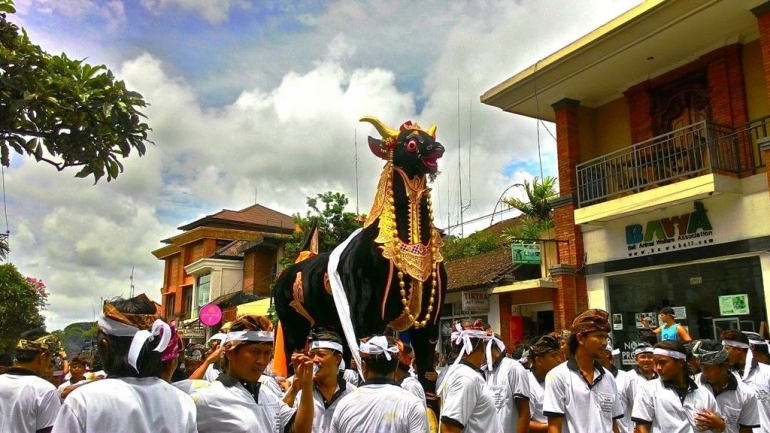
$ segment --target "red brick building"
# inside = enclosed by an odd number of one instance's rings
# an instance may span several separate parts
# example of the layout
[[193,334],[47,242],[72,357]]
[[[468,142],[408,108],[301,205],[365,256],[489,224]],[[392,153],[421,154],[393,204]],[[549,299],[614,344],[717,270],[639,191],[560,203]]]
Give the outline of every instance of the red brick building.
[[163,311],[167,317],[176,317],[183,320],[196,318],[200,307],[225,295],[240,291],[263,297],[270,296],[269,287],[277,275],[278,261],[282,258],[284,241],[296,230],[292,217],[256,204],[239,211],[224,210],[179,227],[182,233],[162,241],[166,245],[152,252],[154,256],[165,262],[164,283],[161,289]]
[[556,238],[570,246],[559,250],[558,264],[552,267],[555,328],[567,326],[577,311],[590,307],[605,308],[613,314],[615,342],[630,356],[639,316],[650,315],[657,322],[657,311],[664,306],[674,307],[694,338],[711,338],[727,327],[758,331],[767,329],[768,289],[770,283],[770,150],[767,137],[770,126],[770,2],[755,0],[699,0],[676,2],[654,0],[645,2],[487,91],[480,100],[514,114],[555,122],[556,128],[560,198],[555,206]]

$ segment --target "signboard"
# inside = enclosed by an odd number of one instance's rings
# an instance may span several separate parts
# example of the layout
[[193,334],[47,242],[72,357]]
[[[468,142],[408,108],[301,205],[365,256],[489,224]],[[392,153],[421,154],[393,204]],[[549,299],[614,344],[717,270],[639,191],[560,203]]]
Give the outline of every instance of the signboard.
[[201,308],[199,312],[199,316],[201,323],[207,326],[215,326],[221,321],[222,317],[222,311],[220,307],[214,304],[207,304]]
[[206,339],[206,329],[202,327],[200,328],[185,328],[180,330],[184,338],[197,339]]
[[462,292],[462,297],[461,308],[463,311],[478,312],[487,312],[489,309],[489,301],[486,293],[480,292]]
[[644,317],[646,318],[649,324],[650,328],[654,329],[658,327],[658,312],[644,312],[642,313],[636,313],[635,316],[636,328],[641,329],[645,327],[641,322],[641,318]]
[[731,295],[719,296],[719,307],[721,315],[741,315],[750,314],[748,296],[747,294],[738,294],[736,295]]
[[512,251],[512,258],[513,264],[534,264],[538,265],[541,264],[541,258],[540,243],[514,243],[511,245]]
[[648,221],[644,224],[633,224],[625,227],[625,233],[627,252],[628,257],[635,257],[675,251],[703,246],[714,243],[713,230],[703,203],[695,201],[693,212],[686,214]]
[[623,328],[623,315],[621,314],[613,314],[612,316],[613,330],[622,330]]
[[632,366],[636,365],[636,361],[633,353],[638,343],[631,341],[633,342],[625,342],[622,349],[621,354],[621,361],[622,365],[628,365]]

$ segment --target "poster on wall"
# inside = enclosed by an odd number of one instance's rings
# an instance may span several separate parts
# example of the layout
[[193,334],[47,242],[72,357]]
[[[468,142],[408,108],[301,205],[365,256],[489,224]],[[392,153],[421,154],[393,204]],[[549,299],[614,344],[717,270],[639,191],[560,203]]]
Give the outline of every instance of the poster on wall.
[[735,295],[729,295],[719,296],[718,300],[720,313],[722,315],[741,315],[750,314],[748,296],[747,294],[739,294]]
[[642,323],[641,320],[643,317],[646,318],[649,324],[650,328],[654,329],[658,327],[658,313],[654,312],[644,312],[640,313],[635,314],[636,329],[642,329],[645,327]]
[[622,314],[613,314],[612,316],[613,330],[622,330],[623,328],[623,318]]
[[674,311],[675,315],[675,318],[678,320],[687,318],[686,309],[686,307],[682,306],[680,307],[672,307]]
[[637,342],[625,342],[622,349],[621,354],[621,361],[622,365],[632,366],[636,365],[636,361],[634,355],[634,351],[637,345]]

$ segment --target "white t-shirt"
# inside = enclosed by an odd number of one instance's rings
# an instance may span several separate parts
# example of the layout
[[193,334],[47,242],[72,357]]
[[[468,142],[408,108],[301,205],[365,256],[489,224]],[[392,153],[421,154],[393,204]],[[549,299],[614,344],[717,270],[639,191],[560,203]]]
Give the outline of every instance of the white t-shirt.
[[[741,427],[760,429],[760,423],[757,398],[755,393],[749,385],[745,384],[734,374],[729,374],[728,379],[728,384],[720,393],[714,396],[726,425],[725,433],[738,433]],[[695,380],[698,385],[707,389],[714,395],[713,387],[699,374]]]
[[177,432],[192,433],[196,432],[196,409],[191,398],[183,392],[160,378],[108,378],[90,383],[73,391],[65,400],[54,424],[53,433],[70,433],[91,432],[95,433],[131,431],[133,433]]
[[216,368],[214,363],[210,364],[209,364],[204,374],[204,379],[210,382],[217,380],[217,379],[222,372],[222,371],[217,368]]
[[349,383],[355,386],[358,386],[361,382],[360,383],[361,378],[360,375],[357,370],[347,369],[343,371],[343,378]]
[[694,416],[705,408],[722,416],[712,392],[703,387],[699,387],[693,380],[688,378],[689,389],[682,400],[678,394],[669,384],[658,379],[646,382],[638,389],[633,408],[632,419],[635,423],[641,422],[651,424],[650,433],[691,433],[696,431]]
[[401,387],[409,392],[414,395],[422,401],[424,406],[427,408],[426,398],[424,390],[418,379],[412,376],[408,375],[401,380],[400,385]]
[[468,364],[463,360],[453,368],[447,375],[441,386],[440,393],[443,403],[441,415],[441,422],[452,424],[461,428],[464,433],[502,433],[503,429],[495,407],[494,394],[487,385],[481,371]]
[[574,433],[587,433],[612,432],[612,420],[622,417],[623,413],[617,393],[617,387],[613,376],[597,363],[594,363],[594,370],[593,383],[589,386],[580,371],[573,357],[553,369],[546,375],[543,411],[547,418],[556,417],[563,417],[562,426],[562,431]]
[[[343,379],[338,379],[338,383],[335,392],[330,401],[325,401],[324,397],[320,391],[315,385],[313,388],[314,406],[313,429],[313,433],[328,433],[331,428],[332,417],[339,403],[343,397],[354,391],[357,388]],[[298,409],[300,400],[302,395],[302,390],[300,390],[294,400],[294,408]]]
[[296,411],[287,405],[267,387],[260,385],[257,395],[257,400],[240,382],[226,376],[227,386],[219,380],[212,382],[208,385],[193,390],[191,395],[197,407],[198,432],[237,433],[246,432],[275,433],[283,432],[287,425],[292,421]]
[[760,432],[770,432],[770,366],[759,363],[750,369],[750,370],[742,380],[742,382],[750,386],[756,395],[757,399],[761,428]]
[[440,390],[442,386],[444,380],[447,376],[456,366],[456,364],[451,364],[444,367],[439,371],[436,383],[436,390]]
[[636,379],[627,372],[622,370],[614,370],[613,373],[616,384],[618,396],[620,403],[621,409],[624,415],[622,418],[616,420],[620,433],[634,433],[634,424],[632,420],[632,412],[635,395]]
[[368,381],[341,399],[332,417],[331,432],[336,433],[366,433],[370,432],[385,433],[424,433],[429,431],[426,409],[418,398],[401,388],[392,381]]
[[533,371],[529,371],[527,375],[529,383],[529,394],[530,420],[547,424],[547,418],[543,413],[544,391],[545,393],[544,382],[539,382]]
[[38,430],[50,427],[54,423],[61,404],[57,389],[49,382],[41,378],[30,371],[18,369],[10,369],[8,373],[0,375],[0,432],[27,433],[33,433]]
[[529,382],[526,371],[522,364],[517,361],[501,356],[491,372],[484,370],[487,385],[493,392],[495,405],[498,417],[500,419],[504,433],[516,433],[518,429],[519,412],[515,402],[516,399],[529,400]]

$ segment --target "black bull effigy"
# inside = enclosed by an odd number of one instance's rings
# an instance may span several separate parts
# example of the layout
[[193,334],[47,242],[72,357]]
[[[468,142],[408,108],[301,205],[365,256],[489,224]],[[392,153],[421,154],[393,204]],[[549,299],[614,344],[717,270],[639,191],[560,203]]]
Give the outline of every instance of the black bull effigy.
[[[382,137],[382,141],[369,136],[369,147],[375,155],[385,160],[374,201],[363,227],[341,251],[336,269],[349,304],[349,313],[356,339],[388,331],[407,332],[414,350],[418,377],[429,399],[435,398],[435,381],[426,378],[426,373],[434,372],[434,352],[438,337],[438,322],[447,287],[447,279],[440,248],[443,244],[440,234],[434,227],[431,200],[427,180],[437,174],[437,160],[444,154],[444,147],[435,140],[436,126],[424,130],[416,123],[406,122],[397,130],[391,129],[375,118],[365,117],[360,120],[371,123]],[[332,327],[342,334],[342,327],[332,294],[328,265],[330,256],[327,251],[289,267],[276,282],[274,294],[276,311],[283,328],[286,359],[295,351],[305,346],[309,330],[314,327]],[[346,361],[351,357],[346,344]]]

